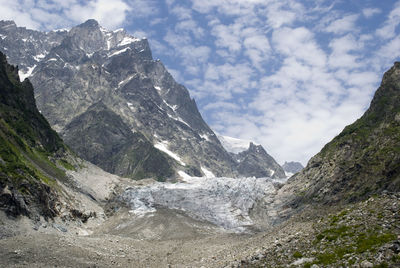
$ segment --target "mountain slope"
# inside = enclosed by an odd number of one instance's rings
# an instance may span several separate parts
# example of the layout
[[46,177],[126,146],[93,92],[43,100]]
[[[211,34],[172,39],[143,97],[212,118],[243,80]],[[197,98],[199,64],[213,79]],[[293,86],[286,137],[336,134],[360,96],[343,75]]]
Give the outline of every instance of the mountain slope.
[[[142,133],[151,144],[165,146],[169,156],[176,156],[182,162],[173,168],[175,172],[182,171],[190,175],[199,176],[206,175],[203,170],[208,170],[217,176],[249,176],[254,175],[237,168],[238,164],[223,147],[217,137],[204,121],[187,89],[176,82],[159,60],[154,60],[147,39],[140,39],[130,36],[123,30],[109,31],[103,28],[94,20],[89,20],[65,32],[56,32],[31,34],[9,22],[2,22],[6,27],[0,30],[4,42],[0,44],[0,50],[11,51],[10,62],[24,66],[24,72],[31,71],[30,79],[36,90],[35,95],[38,107],[54,129],[63,135],[63,139],[83,157],[88,154],[79,151],[80,147],[74,146],[74,138],[68,136],[67,126],[76,118],[87,111],[93,105],[101,101],[111,111],[120,117],[124,125],[135,133]],[[26,49],[24,53],[31,56],[23,58],[19,57],[21,40],[27,40],[35,44],[35,38],[41,38],[44,42],[48,41],[44,51]],[[131,164],[118,167],[118,174],[139,178],[130,166],[140,165],[132,159],[127,161]],[[95,163],[103,167],[109,166],[112,158],[108,151],[98,151],[102,154]],[[114,159],[129,159],[129,152],[120,152],[120,156]],[[153,177],[158,172],[153,170],[144,177]],[[163,164],[168,167],[170,161],[174,162],[173,157]],[[22,35],[14,35],[15,31],[20,31]],[[90,141],[91,137],[88,136],[83,138]],[[33,62],[27,58],[37,60]],[[80,135],[89,135],[82,132]],[[112,166],[117,166],[116,161]],[[259,168],[263,169],[264,163]],[[91,157],[86,159],[92,161]],[[118,141],[115,146],[119,146]]]
[[66,174],[54,164],[58,161],[67,164],[66,160],[61,156],[65,154],[65,148],[61,140],[45,119],[36,108],[32,85],[29,81],[19,82],[18,69],[7,64],[5,55],[0,53],[0,170],[0,208],[10,215],[16,216],[20,214],[30,216],[39,214],[45,217],[54,217],[57,213],[56,205],[58,193],[55,187],[55,178],[64,179]]
[[354,123],[348,126],[316,155],[309,162],[307,167],[290,179],[290,184],[298,187],[297,196],[292,203],[299,204],[313,202],[325,203],[352,202],[364,199],[373,194],[378,194],[384,190],[397,193],[400,189],[400,63],[396,62],[392,68],[384,74],[381,85],[376,92],[370,106],[363,116]]
[[147,176],[151,176],[163,181],[173,175],[173,164],[169,157],[153,147],[153,145],[139,132],[132,132],[119,116],[110,110],[101,102],[89,106],[87,111],[75,118],[66,126],[63,134],[66,138],[66,143],[83,158],[111,173],[127,177],[131,177],[141,179]]

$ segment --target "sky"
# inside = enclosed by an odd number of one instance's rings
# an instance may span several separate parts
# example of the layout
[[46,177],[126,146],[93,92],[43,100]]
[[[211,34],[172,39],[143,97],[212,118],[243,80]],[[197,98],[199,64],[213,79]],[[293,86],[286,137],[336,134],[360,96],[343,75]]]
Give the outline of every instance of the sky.
[[206,122],[219,134],[250,140],[260,144],[281,164],[287,161],[300,161],[303,165],[346,126],[359,118],[368,107],[374,93],[379,85],[384,72],[400,59],[400,0],[297,0],[85,0],[0,0],[0,19],[12,19],[20,26],[44,31],[72,27],[90,18],[98,20],[102,26],[111,30],[123,28],[136,37],[147,37],[152,49],[153,57],[161,60],[176,80],[188,88]]

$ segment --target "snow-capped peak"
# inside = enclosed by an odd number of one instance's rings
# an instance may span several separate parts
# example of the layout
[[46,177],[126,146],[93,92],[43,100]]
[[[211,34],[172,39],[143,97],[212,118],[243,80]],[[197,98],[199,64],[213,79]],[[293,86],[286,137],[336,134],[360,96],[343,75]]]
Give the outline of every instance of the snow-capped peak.
[[[217,136],[224,148],[229,152],[234,153],[236,154],[247,150],[250,146],[250,144],[252,141],[235,138],[227,136],[217,135],[219,136]],[[258,144],[253,143],[255,142],[252,143],[256,145]]]

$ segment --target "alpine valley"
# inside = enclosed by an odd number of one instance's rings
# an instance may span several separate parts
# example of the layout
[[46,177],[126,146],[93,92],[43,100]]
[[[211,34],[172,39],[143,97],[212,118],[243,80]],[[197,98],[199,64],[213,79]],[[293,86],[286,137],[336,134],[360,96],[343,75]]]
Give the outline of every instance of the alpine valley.
[[123,30],[109,31],[91,19],[69,30],[42,32],[19,27],[12,21],[0,21],[0,267],[340,267],[400,267],[400,62],[386,72],[369,108],[361,118],[347,127],[310,160],[305,169],[300,163],[287,162],[281,167],[262,146],[253,142],[215,134],[203,119],[187,89],[176,82],[159,60],[154,60],[147,39],[135,38]]

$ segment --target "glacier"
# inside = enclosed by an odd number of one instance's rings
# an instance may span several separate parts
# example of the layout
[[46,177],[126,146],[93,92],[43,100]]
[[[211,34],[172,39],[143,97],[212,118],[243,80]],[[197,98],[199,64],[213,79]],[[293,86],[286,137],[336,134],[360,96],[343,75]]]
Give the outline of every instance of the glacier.
[[153,213],[159,208],[165,208],[183,211],[189,216],[195,219],[210,222],[230,232],[246,232],[254,223],[251,217],[251,211],[257,203],[265,202],[276,194],[276,181],[270,178],[257,178],[253,177],[243,178],[231,178],[221,177],[217,178],[203,177],[194,177],[184,174],[182,182],[173,183],[166,183],[154,182],[150,184],[142,186],[128,186],[119,197],[119,201],[121,201],[127,205],[134,216],[139,217]]

